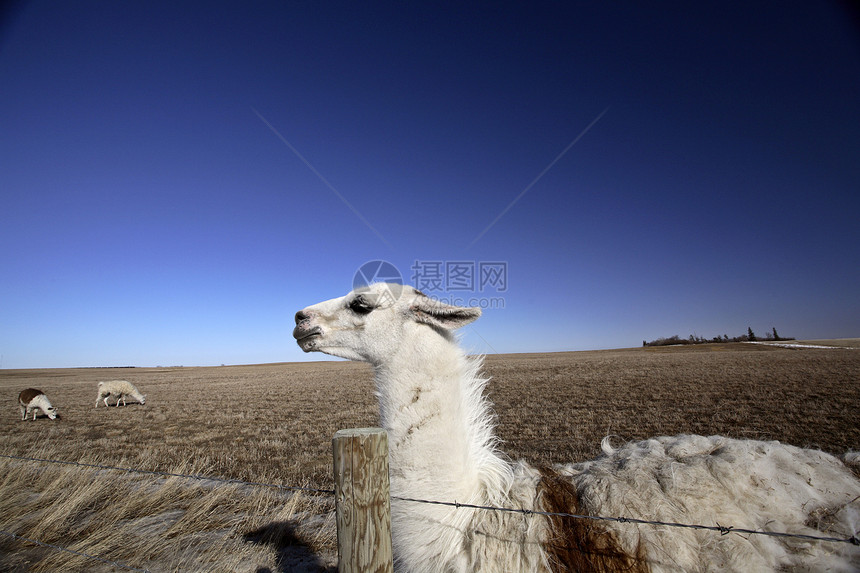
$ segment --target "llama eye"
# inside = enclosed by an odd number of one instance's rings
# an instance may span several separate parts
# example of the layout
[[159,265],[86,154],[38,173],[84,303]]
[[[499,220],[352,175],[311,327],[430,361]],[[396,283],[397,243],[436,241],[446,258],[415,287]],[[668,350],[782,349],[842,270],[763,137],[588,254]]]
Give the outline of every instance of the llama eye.
[[364,315],[369,313],[374,309],[361,297],[356,297],[349,305],[349,307],[353,312]]

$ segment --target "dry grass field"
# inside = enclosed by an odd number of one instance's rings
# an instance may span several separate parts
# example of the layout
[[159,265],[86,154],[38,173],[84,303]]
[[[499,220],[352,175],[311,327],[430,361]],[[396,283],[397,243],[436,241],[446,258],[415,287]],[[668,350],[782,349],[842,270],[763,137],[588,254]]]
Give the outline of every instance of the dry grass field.
[[[378,424],[369,366],[347,362],[184,368],[0,370],[0,454],[324,489],[332,489],[330,439],[338,429]],[[860,448],[860,350],[789,349],[741,343],[606,351],[488,356],[484,370],[493,378],[487,389],[498,416],[499,433],[510,456],[544,464],[582,460],[598,455],[600,439],[609,434],[616,443],[662,434],[697,433],[783,441],[837,453]],[[265,487],[0,458],[0,530],[152,571],[330,571],[337,561],[332,496]],[[120,571],[111,565],[0,535],[0,571]],[[148,397],[145,405],[94,408],[98,380],[128,379]],[[61,414],[61,420],[21,421],[16,404],[17,393],[28,386],[43,389]]]

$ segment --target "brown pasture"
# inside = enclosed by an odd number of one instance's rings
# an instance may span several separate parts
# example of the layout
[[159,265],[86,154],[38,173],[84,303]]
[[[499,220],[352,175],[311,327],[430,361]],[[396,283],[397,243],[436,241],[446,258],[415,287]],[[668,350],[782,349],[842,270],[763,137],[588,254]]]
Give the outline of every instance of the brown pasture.
[[[0,370],[0,428],[3,437],[0,454],[235,479],[259,483],[332,489],[330,439],[338,429],[378,425],[377,409],[369,366],[348,362],[300,363],[188,368]],[[656,435],[694,433],[781,441],[837,453],[860,448],[860,349],[790,349],[744,343],[604,351],[488,356],[484,365],[504,450],[511,456],[542,464],[585,460],[598,455],[600,439],[611,434],[614,444]],[[336,561],[332,496],[287,492],[275,488],[125,472],[0,457],[0,530],[153,571],[330,571]],[[0,535],[0,571],[114,571],[110,565]],[[147,396],[146,405],[94,408],[97,381],[127,378]],[[19,391],[30,386],[43,390],[63,417],[59,420],[21,421],[15,400]]]

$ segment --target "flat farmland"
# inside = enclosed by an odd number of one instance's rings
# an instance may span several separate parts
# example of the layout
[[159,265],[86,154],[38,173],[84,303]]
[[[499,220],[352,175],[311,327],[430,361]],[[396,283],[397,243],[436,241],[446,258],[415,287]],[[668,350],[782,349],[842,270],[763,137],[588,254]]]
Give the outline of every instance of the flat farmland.
[[[22,460],[10,456],[58,460],[328,490],[332,489],[330,439],[338,429],[379,425],[370,367],[361,363],[324,362],[188,368],[104,368],[0,371],[0,399],[2,404],[0,457],[0,530],[152,571],[330,571],[337,560],[332,496],[267,487]],[[742,343],[602,351],[488,356],[483,364],[503,446],[508,455],[541,464],[581,461],[599,455],[599,441],[609,434],[615,444],[657,435],[689,433],[775,440],[837,453],[860,449],[860,349],[795,349]],[[114,571],[114,566],[0,535],[0,569],[12,571]],[[94,408],[98,380],[129,379],[146,395],[146,405]],[[43,389],[63,417],[59,420],[21,421],[15,398],[26,387]],[[857,340],[841,341],[844,346],[857,346]]]

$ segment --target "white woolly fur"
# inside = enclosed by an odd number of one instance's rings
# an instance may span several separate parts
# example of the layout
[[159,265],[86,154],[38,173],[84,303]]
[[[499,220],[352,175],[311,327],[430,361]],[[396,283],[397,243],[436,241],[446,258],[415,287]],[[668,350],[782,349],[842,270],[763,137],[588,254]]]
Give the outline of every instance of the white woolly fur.
[[103,381],[98,383],[98,392],[95,406],[98,407],[99,401],[104,401],[105,406],[108,406],[108,398],[112,396],[117,400],[115,406],[119,406],[120,401],[126,406],[126,397],[130,397],[141,404],[145,404],[145,396],[131,383],[125,380],[115,380],[111,381]]
[[[487,381],[480,373],[481,360],[464,356],[451,331],[480,317],[480,309],[444,305],[405,285],[375,284],[298,311],[294,335],[301,349],[369,362],[374,370],[382,424],[389,434],[391,493],[395,497],[651,520],[842,537],[855,535],[860,524],[860,481],[842,461],[826,453],[770,442],[686,435],[657,438],[614,448],[604,439],[604,455],[591,462],[537,469],[524,462],[511,462],[498,450],[492,411],[483,391]],[[747,535],[627,523],[592,522],[409,502],[392,500],[392,535],[397,569],[414,572],[643,571],[851,571],[860,569],[860,549],[851,545],[758,535]]]

